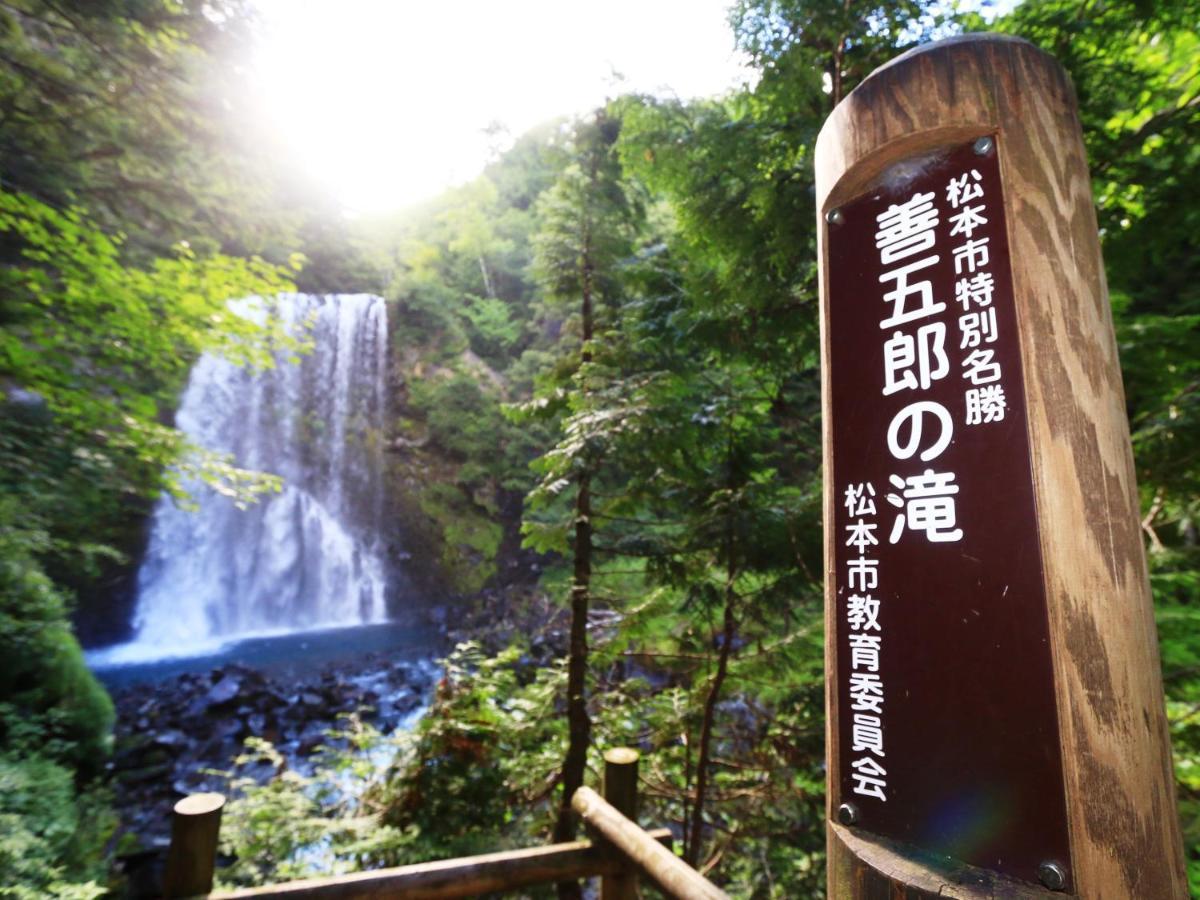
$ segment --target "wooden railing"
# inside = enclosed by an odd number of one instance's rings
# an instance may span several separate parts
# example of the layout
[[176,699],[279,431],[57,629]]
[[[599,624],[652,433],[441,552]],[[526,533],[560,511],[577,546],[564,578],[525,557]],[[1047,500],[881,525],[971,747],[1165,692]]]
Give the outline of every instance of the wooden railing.
[[572,804],[596,839],[419,864],[340,876],[302,880],[214,894],[212,888],[223,796],[215,794],[193,795],[176,804],[163,893],[168,898],[208,896],[209,900],[242,900],[246,898],[290,898],[294,900],[346,900],[364,898],[403,898],[407,900],[443,900],[600,876],[602,900],[632,900],[638,896],[637,881],[644,876],[671,897],[689,900],[727,900],[727,895],[671,852],[671,832],[664,828],[647,832],[637,825],[637,751],[621,747],[605,753],[604,797],[583,786],[572,797]]

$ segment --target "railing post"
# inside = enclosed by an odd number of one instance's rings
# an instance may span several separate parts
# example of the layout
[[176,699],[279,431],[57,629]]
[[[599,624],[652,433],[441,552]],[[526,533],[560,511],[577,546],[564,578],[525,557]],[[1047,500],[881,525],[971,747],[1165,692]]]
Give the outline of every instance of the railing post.
[[202,793],[188,796],[176,803],[172,820],[172,831],[164,877],[163,892],[165,898],[183,898],[204,895],[212,890],[221,814],[226,798],[220,793]]
[[[604,799],[625,816],[636,823],[638,815],[638,768],[639,752],[630,748],[612,748],[604,753],[605,766],[603,784]],[[601,881],[601,900],[636,900],[639,895],[636,871],[631,870],[625,874],[603,877]]]

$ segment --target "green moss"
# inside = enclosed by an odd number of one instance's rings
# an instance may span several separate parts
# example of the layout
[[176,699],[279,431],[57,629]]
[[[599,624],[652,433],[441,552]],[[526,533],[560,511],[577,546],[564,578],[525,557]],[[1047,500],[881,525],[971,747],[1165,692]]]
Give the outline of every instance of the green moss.
[[496,558],[503,535],[503,529],[456,486],[443,483],[435,483],[422,490],[419,501],[422,512],[431,519],[440,534],[440,561],[448,582],[455,592],[466,594],[478,592],[496,572]]

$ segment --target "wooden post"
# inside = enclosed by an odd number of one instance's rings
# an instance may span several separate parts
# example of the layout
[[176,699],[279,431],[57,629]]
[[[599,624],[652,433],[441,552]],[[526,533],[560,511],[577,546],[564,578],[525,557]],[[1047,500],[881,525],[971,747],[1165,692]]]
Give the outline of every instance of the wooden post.
[[[1044,896],[1056,890],[1085,898],[1183,898],[1187,890],[1151,597],[1149,591],[1124,397],[1088,173],[1073,89],[1058,63],[1026,41],[993,35],[970,35],[919,47],[875,71],[834,110],[818,138],[816,157],[825,412],[829,896]],[[1028,700],[1049,699],[1045,754],[1067,853],[1013,876],[1005,853],[969,865],[919,852],[930,821],[914,822],[904,834],[882,834],[871,823],[897,816],[918,792],[903,793],[912,768],[891,739],[902,733],[908,663],[886,667],[886,656],[908,647],[884,627],[882,739],[889,752],[876,766],[861,747],[850,750],[850,724],[870,700],[852,708],[845,683],[851,666],[842,526],[846,443],[839,443],[837,396],[853,375],[837,361],[850,304],[869,301],[877,312],[861,333],[913,347],[919,325],[950,329],[922,346],[930,360],[921,376],[958,387],[958,407],[945,400],[955,439],[935,470],[971,439],[1025,453],[1031,514],[1012,530],[1029,538],[1032,553],[998,562],[1033,579],[1038,613],[1028,618],[1045,638],[1016,645],[1008,666],[941,674],[950,691],[975,678],[982,697],[1049,648],[1044,677],[1029,680]],[[923,182],[952,154],[966,154],[953,171],[976,181],[998,178],[987,198],[991,251],[997,293],[992,307],[1016,363],[1004,366],[1009,415],[1002,430],[970,410],[965,371],[959,370],[970,345],[960,315],[990,314],[980,298],[955,297],[954,278],[972,270],[949,253],[971,235],[950,236],[947,180]],[[945,302],[940,318],[914,320],[916,269],[898,276],[894,267],[918,260],[907,245],[882,235],[884,209],[928,190],[941,216],[929,272],[946,271],[950,287],[924,299]],[[899,352],[884,363],[853,361],[876,381],[861,402],[881,404],[934,397],[938,385],[899,382]],[[878,552],[901,553],[907,540],[931,550],[921,534],[888,543],[896,510],[884,503],[885,494],[900,487],[882,469],[878,489]],[[965,630],[976,614],[973,582],[922,597],[933,617],[948,608],[960,611]],[[885,410],[881,434],[866,434],[889,466],[919,445],[916,422],[888,435]],[[998,517],[1018,485],[965,483],[959,469],[958,508],[988,490]],[[888,261],[891,274],[871,270],[856,301],[832,259],[857,259],[877,268]],[[884,561],[878,593],[884,608],[921,620],[913,599],[896,594]],[[982,703],[966,710],[997,737],[1021,723],[1011,716],[995,722]],[[944,644],[923,648],[918,675],[935,682]],[[1004,601],[996,594],[990,635],[1008,639]],[[1002,819],[1011,794],[1003,783],[989,798],[989,812]],[[955,541],[952,521],[925,525],[939,541]],[[966,835],[952,825],[940,835],[970,853]],[[947,734],[925,733],[926,750],[934,754]],[[970,779],[970,766],[937,777]],[[869,239],[843,247],[854,228]],[[877,795],[857,797],[847,784]],[[971,147],[981,162],[972,176]]]
[[686,900],[728,900],[728,896],[672,852],[648,836],[644,831],[615,809],[587,786],[578,789],[573,796],[572,806],[588,826],[594,829],[670,897]]
[[163,890],[165,898],[181,898],[205,895],[212,890],[221,814],[226,798],[218,793],[202,793],[188,796],[176,803],[172,820],[172,831],[164,878]]
[[[605,766],[603,786],[605,800],[619,812],[636,824],[638,817],[638,752],[630,748],[612,748],[604,753]],[[601,882],[601,900],[635,900],[639,895],[636,872],[632,872],[603,878]]]

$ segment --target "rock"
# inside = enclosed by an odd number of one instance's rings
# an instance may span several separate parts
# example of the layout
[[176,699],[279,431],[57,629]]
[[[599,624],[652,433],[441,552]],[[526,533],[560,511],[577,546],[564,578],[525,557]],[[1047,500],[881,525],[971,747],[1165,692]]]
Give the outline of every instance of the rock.
[[241,680],[229,673],[220,679],[206,695],[205,699],[209,707],[215,707],[227,703],[236,698],[241,690]]
[[119,784],[127,786],[165,780],[170,773],[172,768],[170,763],[163,762],[156,764],[117,772],[115,779]]
[[[116,751],[110,763],[118,811],[125,828],[146,846],[169,834],[171,805],[181,796],[209,788],[221,791],[227,787],[223,779],[203,775],[203,770],[233,771],[235,758],[244,751],[241,740],[249,734],[269,740],[286,760],[285,767],[305,766],[316,748],[331,743],[325,731],[342,726],[336,716],[363,707],[377,707],[377,711],[363,712],[386,734],[428,700],[439,670],[386,652],[371,652],[319,669],[279,666],[265,672],[238,663],[113,691],[118,711]],[[271,765],[247,764],[237,772],[263,784],[276,774]],[[451,606],[434,613],[434,620],[455,623],[459,607]]]
[[125,761],[132,759],[140,755],[152,745],[154,740],[152,735],[144,733],[137,734],[118,735],[115,742],[114,755],[115,762],[120,765]]
[[155,735],[153,741],[155,745],[167,748],[177,748],[185,746],[191,742],[183,732],[176,729],[167,729]]
[[215,723],[211,733],[213,738],[223,742],[228,741],[235,740],[243,736],[246,732],[246,726],[241,720],[232,717],[223,719]]
[[301,755],[308,756],[319,746],[326,742],[326,725],[314,722],[305,727],[298,740],[298,751]]
[[396,711],[402,714],[408,713],[420,706],[421,700],[416,694],[406,691],[392,698],[392,705]]
[[417,440],[413,440],[402,436],[397,436],[392,441],[388,448],[394,452],[402,452],[407,450],[422,449],[430,442],[428,437]]

